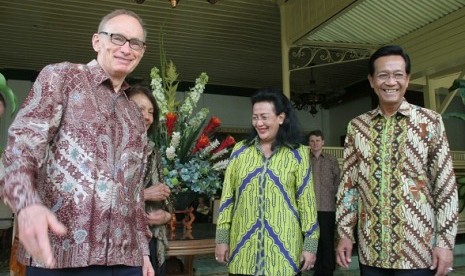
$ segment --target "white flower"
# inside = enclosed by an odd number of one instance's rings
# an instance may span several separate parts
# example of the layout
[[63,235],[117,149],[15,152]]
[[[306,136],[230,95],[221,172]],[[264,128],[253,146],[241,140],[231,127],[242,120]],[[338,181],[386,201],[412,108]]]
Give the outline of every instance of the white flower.
[[187,124],[184,135],[188,137],[191,133],[192,132],[200,128],[202,123],[203,123],[209,112],[210,111],[206,108],[202,108],[199,112],[190,118]]
[[229,150],[225,149],[212,155],[213,151],[218,149],[220,142],[216,139],[200,151],[195,147],[203,132],[202,132],[209,110],[205,107],[194,113],[198,103],[208,81],[208,74],[202,73],[195,81],[195,85],[188,90],[183,101],[178,101],[176,96],[178,92],[178,75],[173,61],[168,62],[162,50],[161,61],[161,70],[154,66],[150,72],[152,93],[159,107],[160,117],[159,131],[155,133],[155,144],[160,150],[162,163],[164,171],[164,180],[172,189],[173,194],[188,190],[210,194],[214,194],[221,186],[221,174],[226,168],[229,160],[224,160]]
[[200,154],[201,158],[203,158],[210,154],[212,150],[213,150],[219,146],[220,145],[220,141],[219,143],[218,139],[216,139],[212,142],[210,142],[210,144],[202,150]]
[[175,152],[175,147],[171,146],[166,149],[166,156],[168,160],[172,160],[177,156]]
[[205,86],[208,81],[208,75],[204,72],[196,79],[196,83],[194,87],[195,88],[191,88],[186,99],[184,101],[179,110],[181,115],[185,116],[189,116],[191,115],[193,110],[196,106],[205,88]]
[[161,118],[165,117],[164,116],[168,111],[167,103],[162,83],[162,79],[159,74],[159,70],[157,67],[153,67],[150,74],[152,79],[151,84],[151,86],[153,90],[153,95],[155,98],[157,102],[159,108],[162,115]]
[[214,160],[219,158],[226,154],[227,152],[228,154],[228,149],[224,148],[226,149],[223,149],[220,151],[213,154],[210,158],[210,160]]
[[229,162],[229,159],[225,159],[225,160],[220,161],[214,164],[213,164],[212,168],[217,171],[221,171],[225,169],[226,169],[227,166]]
[[180,132],[173,132],[172,135],[172,139],[170,144],[173,148],[177,148],[179,146],[181,134]]

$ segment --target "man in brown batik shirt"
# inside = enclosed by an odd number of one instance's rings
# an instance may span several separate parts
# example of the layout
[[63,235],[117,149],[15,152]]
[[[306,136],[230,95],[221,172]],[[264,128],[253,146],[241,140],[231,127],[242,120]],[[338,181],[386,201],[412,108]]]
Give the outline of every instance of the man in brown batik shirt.
[[333,156],[327,153],[323,152],[324,136],[320,130],[315,130],[310,132],[308,142],[311,150],[310,159],[312,166],[312,172],[317,208],[318,221],[320,229],[320,235],[318,245],[317,257],[314,269],[314,275],[332,276],[335,269],[335,253],[334,248],[335,226],[335,205],[337,189],[339,182],[340,171],[337,159]]

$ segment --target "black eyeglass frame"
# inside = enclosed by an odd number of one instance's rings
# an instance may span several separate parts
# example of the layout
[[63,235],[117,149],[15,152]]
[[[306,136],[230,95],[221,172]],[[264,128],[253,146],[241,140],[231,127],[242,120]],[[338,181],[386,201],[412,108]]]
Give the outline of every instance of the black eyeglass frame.
[[[129,45],[131,49],[138,51],[144,49],[144,48],[146,45],[146,43],[145,42],[135,38],[131,39],[128,39],[124,36],[120,34],[105,32],[106,31],[101,31],[97,34],[102,34],[106,35],[110,37],[110,41],[114,44],[119,46],[123,46],[126,42],[129,42]],[[121,40],[116,39],[115,41],[114,36],[116,36],[119,38],[121,38]],[[125,41],[121,44],[119,43],[123,41],[123,38]],[[140,42],[141,44],[141,45],[139,44]],[[136,46],[136,48],[133,47]]]

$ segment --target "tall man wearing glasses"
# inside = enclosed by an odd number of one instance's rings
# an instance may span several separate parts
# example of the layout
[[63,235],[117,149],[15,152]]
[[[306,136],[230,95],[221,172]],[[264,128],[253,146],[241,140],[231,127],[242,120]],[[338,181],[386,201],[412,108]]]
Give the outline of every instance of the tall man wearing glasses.
[[134,103],[129,101],[124,91],[129,87],[124,78],[133,71],[139,63],[145,51],[146,32],[141,19],[131,11],[117,10],[102,18],[97,32],[92,36],[92,45],[97,54],[97,59],[85,64],[60,63],[47,66],[41,71],[21,109],[9,130],[8,144],[0,164],[0,194],[18,216],[19,237],[22,245],[19,251],[19,260],[27,266],[27,275],[154,275],[148,256],[149,233],[146,222],[141,184],[143,177],[144,167],[141,160],[145,160],[147,140],[142,116]]
[[410,78],[410,58],[400,46],[386,46],[377,50],[370,58],[368,79],[379,100],[378,108],[361,115],[350,121],[345,142],[343,171],[338,193],[336,217],[337,229],[340,239],[336,252],[337,263],[345,268],[349,267],[354,239],[354,229],[357,222],[359,258],[361,265],[361,272],[364,276],[379,275],[444,275],[452,271],[453,251],[457,229],[457,190],[447,138],[441,116],[436,112],[410,104],[404,98]]

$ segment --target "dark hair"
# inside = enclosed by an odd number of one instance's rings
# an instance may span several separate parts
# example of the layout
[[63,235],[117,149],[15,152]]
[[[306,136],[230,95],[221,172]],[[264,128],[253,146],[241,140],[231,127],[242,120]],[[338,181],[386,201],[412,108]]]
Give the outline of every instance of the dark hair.
[[377,59],[384,56],[396,55],[400,56],[404,59],[405,63],[405,70],[408,75],[410,74],[411,68],[411,64],[409,55],[404,51],[404,49],[397,45],[388,45],[380,48],[374,52],[371,56],[369,60],[368,69],[369,69],[369,73],[372,77],[374,74],[375,68],[374,64]]
[[[259,102],[271,102],[274,106],[276,116],[282,113],[286,115],[282,125],[280,125],[275,141],[272,146],[272,150],[277,146],[286,146],[292,148],[297,148],[301,143],[303,138],[299,122],[294,110],[289,100],[282,92],[269,89],[263,89],[256,92],[251,98],[252,106]],[[252,142],[258,135],[258,134],[253,126],[252,129],[247,140],[248,143]]]
[[148,134],[154,134],[154,131],[156,131],[159,121],[159,108],[151,90],[146,86],[141,85],[139,84],[135,84],[130,87],[126,92],[127,97],[130,98],[136,95],[141,94],[145,95],[153,105],[153,122],[149,129],[148,130]]
[[314,130],[309,133],[308,138],[310,138],[310,136],[315,136],[323,138],[321,139],[324,140],[324,136],[321,130]]
[[1,101],[6,109],[6,102],[3,96],[4,95],[0,93],[0,103]]

